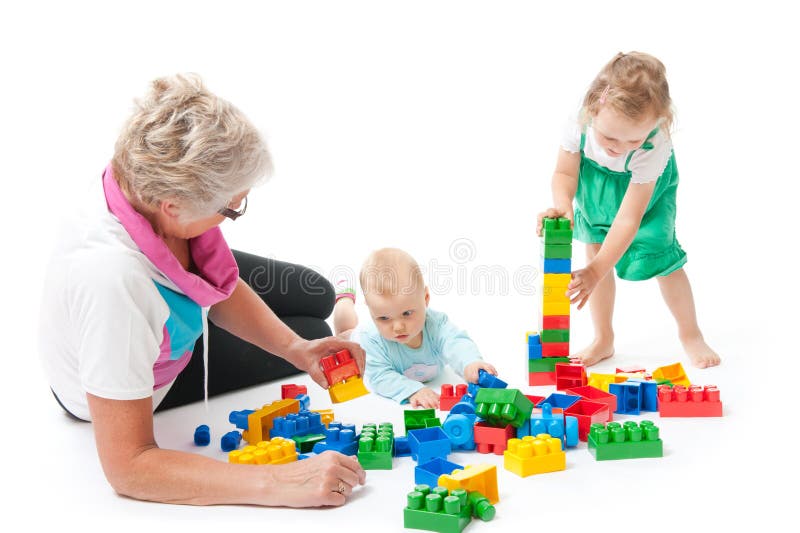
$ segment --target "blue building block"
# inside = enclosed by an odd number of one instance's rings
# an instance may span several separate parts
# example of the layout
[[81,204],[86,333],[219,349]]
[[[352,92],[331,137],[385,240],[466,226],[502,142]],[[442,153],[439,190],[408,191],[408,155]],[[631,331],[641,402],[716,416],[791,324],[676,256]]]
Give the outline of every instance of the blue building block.
[[408,436],[412,457],[418,464],[427,462],[438,457],[446,460],[452,448],[451,441],[440,425],[428,428],[408,431]]
[[658,383],[654,381],[649,381],[636,378],[630,378],[627,382],[639,382],[642,393],[642,398],[641,411],[658,411],[658,404],[657,395]]
[[232,411],[229,415],[229,422],[235,425],[238,429],[243,430],[248,430],[248,416],[254,412],[254,410],[242,410],[240,411]]
[[517,438],[522,438],[525,436],[535,436],[542,433],[546,433],[555,438],[561,439],[564,447],[574,447],[578,445],[579,438],[577,418],[572,416],[565,416],[561,413],[552,413],[552,406],[548,403],[541,404],[541,413],[531,413],[531,418],[521,427],[517,430]]
[[238,448],[241,442],[242,438],[242,434],[238,431],[233,431],[226,433],[221,439],[221,443],[220,443],[222,451],[229,452],[234,450]]
[[479,384],[473,383],[468,383],[467,386],[468,394],[474,401],[474,399],[481,387]]
[[476,446],[474,439],[474,427],[477,416],[474,414],[456,414],[450,413],[446,419],[442,427],[445,433],[451,442],[452,450],[475,450]]
[[569,407],[581,398],[578,396],[556,393],[552,393],[538,404],[537,407],[542,408],[543,404],[550,404],[551,407],[565,409]]
[[210,431],[209,426],[205,425],[201,425],[196,428],[194,435],[194,441],[195,445],[200,446],[205,446],[209,445],[210,441]]
[[318,454],[328,450],[337,451],[345,455],[357,455],[358,449],[358,441],[354,424],[344,424],[334,421],[324,430],[325,440],[316,443],[313,448],[312,452]]
[[576,447],[579,442],[579,430],[578,421],[576,417],[567,415],[565,418],[566,428],[565,435],[566,447]]
[[478,376],[478,386],[485,388],[497,388],[502,389],[507,388],[508,384],[502,380],[491,374],[483,369],[479,369]]
[[528,335],[528,355],[529,359],[542,359],[542,350],[541,339],[540,335],[536,334],[537,335]]
[[324,434],[325,427],[322,422],[320,413],[305,411],[287,414],[285,417],[278,417],[273,420],[273,426],[269,433],[270,439],[277,437],[281,437],[289,439],[293,437],[300,437],[312,434]]
[[300,402],[299,411],[309,411],[311,403],[310,397],[306,394],[301,393],[294,397]]
[[613,383],[609,384],[609,393],[613,394],[617,396],[617,408],[615,413],[626,414],[639,415],[642,407],[643,399],[643,391],[640,383],[629,381],[621,383]]
[[562,274],[567,274],[571,273],[571,259],[548,259],[542,258],[543,264],[543,273]]
[[463,466],[448,461],[440,458],[435,458],[430,461],[415,467],[415,484],[419,485],[422,484],[434,487],[438,486],[438,479],[441,474],[450,474],[457,469],[463,469]]
[[297,460],[303,460],[308,459],[318,454],[316,454],[312,452],[307,452],[309,453],[301,453],[297,455]]
[[411,451],[409,442],[407,436],[396,436],[394,440],[394,457],[407,457],[411,456]]

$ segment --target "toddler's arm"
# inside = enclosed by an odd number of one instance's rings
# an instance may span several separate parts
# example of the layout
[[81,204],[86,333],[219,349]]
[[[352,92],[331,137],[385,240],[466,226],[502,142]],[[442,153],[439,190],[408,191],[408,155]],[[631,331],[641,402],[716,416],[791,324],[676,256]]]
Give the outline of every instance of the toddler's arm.
[[478,380],[478,370],[482,368],[493,374],[497,374],[493,366],[483,361],[478,347],[465,331],[457,327],[446,315],[442,314],[436,334],[439,345],[439,352],[445,361],[453,370],[467,381],[474,383]]
[[552,185],[553,207],[537,215],[537,235],[541,236],[542,228],[542,220],[545,216],[549,218],[566,217],[573,223],[573,201],[577,188],[580,163],[580,153],[573,153],[560,148],[557,163],[552,179]]

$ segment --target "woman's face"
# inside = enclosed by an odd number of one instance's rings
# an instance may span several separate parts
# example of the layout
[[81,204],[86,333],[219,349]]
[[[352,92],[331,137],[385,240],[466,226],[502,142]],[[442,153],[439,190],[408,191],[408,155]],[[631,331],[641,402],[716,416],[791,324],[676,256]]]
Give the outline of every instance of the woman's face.
[[[185,222],[179,222],[179,217],[169,217],[170,221],[167,227],[163,229],[172,236],[184,239],[190,239],[196,237],[217,226],[226,220],[226,217],[218,213],[199,219],[192,220]],[[235,195],[229,203],[225,206],[220,206],[220,210],[226,207],[233,210],[239,210],[242,206],[250,190],[248,189]],[[165,209],[169,209],[168,205]]]

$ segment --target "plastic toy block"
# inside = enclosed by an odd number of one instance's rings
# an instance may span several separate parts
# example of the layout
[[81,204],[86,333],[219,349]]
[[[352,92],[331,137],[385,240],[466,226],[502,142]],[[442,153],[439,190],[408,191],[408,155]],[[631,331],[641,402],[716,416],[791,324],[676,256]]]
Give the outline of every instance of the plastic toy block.
[[515,438],[508,441],[508,448],[504,453],[504,468],[522,477],[527,477],[531,475],[566,470],[566,459],[561,440],[544,433],[536,436],[526,436],[521,439]]
[[330,423],[324,432],[325,436],[325,440],[316,443],[313,448],[313,452],[318,454],[328,450],[337,451],[345,455],[356,455],[358,450],[358,443],[356,437],[355,426],[352,424],[343,424],[335,421]]
[[484,422],[479,422],[474,425],[474,441],[477,447],[478,453],[488,454],[493,453],[497,455],[502,455],[506,448],[508,440],[517,437],[516,428],[510,424],[502,427],[491,426]]
[[221,437],[220,444],[221,449],[225,452],[229,452],[238,448],[241,442],[242,438],[242,433],[234,430],[226,433]]
[[531,419],[517,431],[517,438],[522,438],[526,436],[535,436],[542,433],[547,433],[553,437],[562,439],[564,447],[576,447],[579,441],[578,428],[578,423],[574,416],[565,417],[562,409],[554,409],[548,404],[543,404],[541,409],[535,408],[531,415]]
[[440,487],[435,487],[432,491],[428,485],[418,485],[407,496],[407,506],[404,510],[404,527],[432,531],[442,533],[459,533],[471,522],[471,513],[467,491],[460,489],[449,491]]
[[617,408],[615,412],[621,414],[625,414],[640,415],[643,399],[641,384],[638,382],[627,382],[616,384],[609,384],[609,393],[616,395],[617,399]]
[[554,357],[569,357],[569,342],[542,342],[542,354],[543,358]]
[[404,424],[405,432],[407,433],[412,430],[425,428],[425,420],[431,418],[435,418],[435,409],[422,409],[418,410],[404,410]]
[[687,387],[691,384],[683,368],[681,363],[675,363],[675,364],[659,367],[653,371],[652,376],[654,380],[658,380],[663,379],[668,380],[675,385],[682,385]]
[[439,403],[439,411],[449,411],[467,392],[467,385],[463,384],[455,385],[455,387],[451,384],[443,384],[441,387]]
[[528,359],[542,359],[542,353],[541,338],[538,333],[533,334],[529,333],[527,336],[528,352]]
[[646,373],[646,369],[638,365],[632,365],[625,367],[618,367],[615,369],[615,373],[620,374],[633,374]]
[[352,376],[342,383],[338,383],[330,386],[328,390],[332,403],[339,403],[351,400],[358,397],[368,394],[369,391],[366,389],[360,376]]
[[463,396],[462,396],[461,400],[453,406],[450,410],[450,414],[475,414],[476,405],[473,397],[468,394]]
[[579,432],[578,421],[576,417],[572,416],[565,416],[565,439],[566,447],[574,447],[578,445],[579,441]]
[[305,454],[313,451],[313,447],[315,446],[317,442],[321,442],[326,438],[324,434],[308,434],[310,435],[292,437],[292,440],[294,440],[299,453]]
[[556,378],[556,390],[564,390],[571,388],[583,386],[587,384],[587,378],[584,365],[577,363],[558,363],[555,368]]
[[570,259],[572,256],[572,244],[544,244],[543,249],[543,255],[545,259]]
[[273,421],[273,427],[269,433],[271,440],[276,437],[291,438],[296,436],[300,437],[311,434],[324,434],[325,427],[322,423],[320,414],[307,411],[300,411],[302,412],[288,414],[284,417],[276,417]]
[[606,422],[613,420],[613,414],[616,410],[617,404],[617,396],[592,386],[587,385],[584,386],[565,389],[565,394],[574,395],[594,402],[603,403],[608,405],[609,410]]
[[549,404],[553,408],[558,408],[565,409],[569,407],[579,400],[580,398],[572,395],[556,393],[552,393],[541,402],[536,407],[542,408],[544,404]]
[[529,379],[528,384],[531,386],[538,386],[555,385],[555,372],[529,372]]
[[310,407],[311,403],[310,397],[306,394],[299,394],[294,398],[297,399],[300,405],[300,411],[310,411]]
[[473,517],[481,519],[483,521],[490,521],[494,518],[496,511],[494,507],[484,495],[477,491],[468,492],[468,498]]
[[535,406],[542,402],[545,398],[544,396],[532,395],[525,395],[525,397],[529,399],[534,405]]
[[642,420],[640,424],[632,421],[626,421],[623,426],[617,422],[611,422],[606,425],[600,423],[592,424],[588,438],[588,448],[598,461],[607,460],[663,457],[663,443],[659,436],[659,429],[651,421]]
[[205,425],[199,425],[195,430],[193,439],[196,446],[205,446],[209,445],[210,441],[210,431],[209,426]]
[[629,378],[628,383],[638,383],[642,392],[642,402],[640,408],[641,411],[649,411],[653,412],[658,411],[658,403],[657,394],[658,384],[654,381],[636,378]]
[[543,276],[543,287],[558,287],[563,288],[565,292],[567,287],[572,279],[571,274],[567,273],[563,274],[556,274],[545,273]]
[[504,381],[486,371],[482,369],[479,369],[478,376],[478,384],[480,387],[487,388],[504,389],[508,387],[508,384]]
[[542,239],[545,244],[568,244],[572,242],[573,235],[569,219],[564,217],[558,218],[544,218],[542,221],[543,225],[542,230]]
[[445,460],[450,453],[452,448],[451,443],[447,435],[442,428],[436,427],[412,430],[408,432],[408,439],[411,450],[412,457],[418,464],[428,462],[433,459],[438,457]]
[[[528,368],[529,372],[550,372],[554,373],[555,371],[556,364],[563,363],[570,363],[569,357],[550,357],[546,358],[538,359],[528,361]],[[556,382],[554,380],[552,384]]]
[[335,420],[335,416],[332,409],[326,409],[322,410],[315,410],[311,411],[320,414],[322,423],[327,427],[331,422]]
[[571,259],[560,259],[542,258],[543,266],[543,274],[571,274]]
[[569,299],[566,294],[566,287],[549,287],[545,286],[542,290],[542,302],[561,303],[568,303]]
[[415,467],[415,484],[423,484],[435,487],[438,483],[438,478],[443,474],[450,474],[457,470],[463,469],[463,466],[448,461],[440,458],[435,458],[430,461]]
[[294,440],[289,439],[285,439],[281,437],[277,437],[269,441],[261,441],[254,446],[250,445],[245,447],[240,450],[234,450],[229,453],[229,463],[237,464],[272,465],[286,464],[297,460],[297,453]]
[[468,451],[475,450],[476,446],[474,438],[474,428],[477,416],[473,414],[455,414],[451,413],[445,420],[442,428],[450,440],[453,451],[467,450]]
[[566,300],[562,302],[557,302],[543,301],[542,306],[542,313],[545,315],[565,315],[570,313],[570,304],[569,300]]
[[342,350],[334,354],[321,358],[320,363],[323,372],[328,382],[329,386],[344,382],[349,378],[354,377],[360,377],[360,373],[356,362],[352,357],[348,350]]
[[362,467],[366,470],[392,470],[392,464],[394,437],[392,423],[382,423],[377,429],[375,424],[365,424],[362,429],[358,444],[358,449],[357,458]]
[[441,422],[439,418],[429,418],[424,420],[426,429],[427,428],[434,427],[441,427]]
[[544,329],[541,334],[541,341],[544,343],[562,343],[569,342],[570,333],[568,329]]
[[289,384],[285,384],[281,386],[281,399],[289,399],[296,398],[300,394],[308,394],[307,387],[304,385]]
[[687,388],[678,384],[672,388],[666,385],[660,385],[658,389],[658,410],[661,417],[722,417],[722,404],[720,400],[720,390],[715,386],[711,385],[705,386],[693,385]]
[[614,374],[605,374],[591,373],[588,377],[587,385],[597,388],[605,392],[609,392],[609,385],[613,383],[624,383],[629,378],[622,376],[618,376]]
[[570,315],[545,315],[541,317],[541,330],[545,330],[570,329]]
[[493,506],[499,502],[499,496],[497,480],[497,470],[496,466],[488,464],[480,464],[478,465],[466,465],[463,470],[459,470],[448,474],[444,474],[439,477],[438,484],[451,490],[459,488],[462,488],[470,492],[477,491],[484,495]]
[[294,399],[284,399],[267,404],[254,411],[248,410],[231,412],[229,416],[229,421],[237,426],[236,427],[243,430],[242,437],[249,443],[254,445],[259,442],[269,440],[269,433],[273,426],[273,419],[292,413],[298,413],[300,404],[298,400]]
[[564,416],[572,416],[577,419],[578,427],[578,436],[581,441],[586,441],[590,428],[593,423],[603,423],[607,421],[609,417],[609,408],[607,404],[584,399],[582,398],[564,410]]
[[528,419],[533,408],[533,404],[517,389],[481,389],[475,397],[476,407],[475,414],[486,421],[489,425],[502,426],[509,424],[515,427],[519,427]]
[[407,436],[396,436],[394,440],[394,453],[395,457],[411,457],[411,452],[410,445]]

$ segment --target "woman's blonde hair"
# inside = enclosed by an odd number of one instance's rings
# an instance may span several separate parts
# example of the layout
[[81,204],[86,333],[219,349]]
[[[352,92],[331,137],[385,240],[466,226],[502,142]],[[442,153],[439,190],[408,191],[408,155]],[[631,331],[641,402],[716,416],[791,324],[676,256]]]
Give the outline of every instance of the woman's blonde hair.
[[214,95],[205,88],[200,77],[194,74],[179,74],[153,80],[150,92],[141,100],[137,100],[134,113],[127,122],[116,144],[112,163],[114,174],[122,189],[133,199],[149,207],[156,207],[162,200],[173,199],[186,211],[180,218],[209,216],[225,206],[237,194],[252,187],[272,172],[271,158],[265,143],[259,133],[242,112],[225,100]]
[[589,122],[599,111],[602,106],[607,105],[633,120],[638,120],[651,115],[661,120],[660,124],[667,134],[671,128],[674,117],[665,68],[662,62],[649,54],[638,52],[619,53],[607,63],[593,81],[584,98],[581,119],[584,124]]

